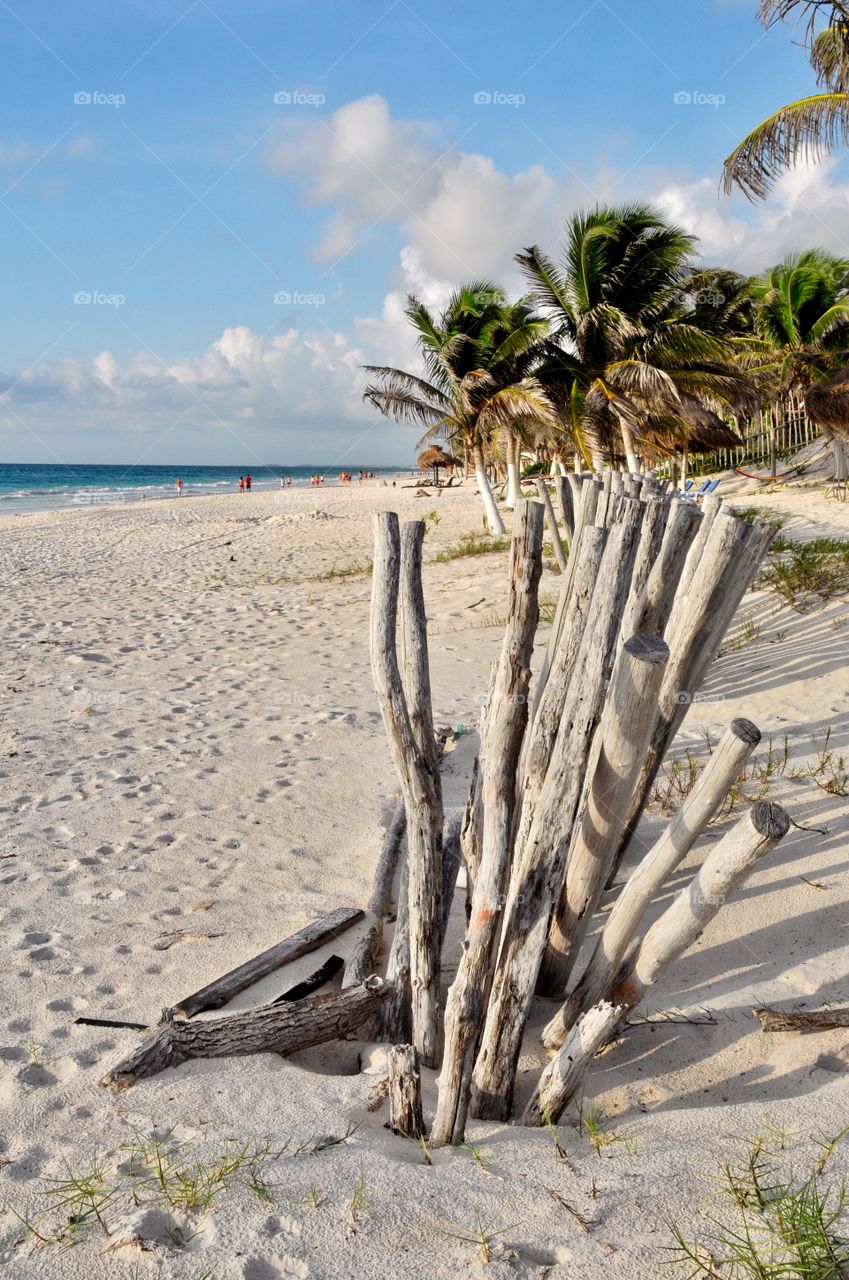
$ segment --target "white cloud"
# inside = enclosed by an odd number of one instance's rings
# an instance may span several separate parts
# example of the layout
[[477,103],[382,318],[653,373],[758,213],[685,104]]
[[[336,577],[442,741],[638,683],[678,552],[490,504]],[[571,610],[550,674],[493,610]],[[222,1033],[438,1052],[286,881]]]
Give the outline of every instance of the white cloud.
[[[324,455],[367,430],[370,445],[361,456],[401,458],[411,451],[412,429],[383,422],[361,399],[364,362],[417,368],[415,341],[403,312],[409,291],[438,311],[455,285],[474,277],[493,278],[515,292],[522,286],[512,255],[525,245],[536,242],[556,253],[562,221],[570,212],[591,202],[592,182],[566,181],[541,164],[511,175],[498,168],[492,158],[451,146],[429,122],[394,120],[384,99],[374,95],[348,104],[328,118],[288,125],[267,160],[275,174],[291,174],[311,200],[327,209],[327,218],[314,249],[329,261],[393,227],[405,240],[377,314],[353,316],[347,331],[331,330],[307,307],[298,312],[298,326],[264,337],[243,326],[229,327],[196,359],[167,353],[162,363],[145,351],[125,360],[106,350],[88,360],[56,359],[0,378],[0,426],[15,430],[15,413],[42,432],[66,432],[69,419],[88,431],[163,432],[176,420],[195,431],[233,430],[282,444],[289,457],[311,452],[303,442],[325,440]],[[849,255],[849,183],[837,181],[837,161],[818,166],[800,166],[780,181],[771,200],[757,206],[719,196],[714,176],[682,179],[669,171],[635,170],[619,183],[608,173],[598,184],[612,202],[637,196],[654,200],[687,229],[700,235],[705,261],[752,272],[794,250],[814,244]]]
[[780,260],[789,253],[816,246],[849,257],[849,183],[837,181],[834,175],[841,162],[836,158],[819,164],[800,164],[781,177],[769,201],[750,206],[718,195],[716,183],[711,177],[688,183],[671,183],[658,193],[657,202],[679,223],[699,236],[702,256],[708,263],[731,267],[744,273],[753,273]]
[[565,178],[540,163],[512,175],[498,168],[491,157],[467,151],[440,133],[432,122],[394,119],[384,98],[374,95],[347,104],[328,117],[287,124],[266,159],[273,174],[291,173],[309,201],[328,209],[328,218],[312,252],[324,261],[335,261],[390,226],[400,228],[428,275],[455,283],[475,277],[494,277],[515,290],[522,286],[512,258],[519,249],[533,242],[555,250],[564,219],[575,209],[593,203],[593,190],[607,203],[636,197],[653,200],[700,238],[704,260],[753,272],[795,249],[813,244],[849,253],[849,185],[836,181],[837,160],[818,165],[799,165],[780,180],[771,200],[754,206],[719,194],[717,176],[682,179],[666,169],[660,179],[656,168],[634,168],[623,175],[607,172]]
[[564,211],[565,188],[542,164],[512,176],[498,169],[490,157],[462,150],[427,121],[393,120],[386,101],[376,94],[345,105],[328,117],[287,123],[267,157],[268,168],[275,174],[292,173],[311,202],[331,209],[313,252],[322,261],[337,261],[361,241],[393,224],[401,227],[410,244],[421,252],[424,268],[433,275],[455,281],[510,271],[513,253],[527,243],[553,238]]

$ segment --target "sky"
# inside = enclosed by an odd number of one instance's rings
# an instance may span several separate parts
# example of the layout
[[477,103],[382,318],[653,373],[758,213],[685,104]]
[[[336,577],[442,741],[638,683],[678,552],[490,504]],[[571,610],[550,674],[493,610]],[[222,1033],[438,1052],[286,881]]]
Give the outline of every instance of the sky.
[[756,20],[757,0],[538,0],[531,6],[459,0],[82,0],[0,1],[3,75],[0,79],[0,215],[4,252],[0,345],[0,462],[62,462],[407,464],[415,454],[416,428],[387,421],[362,402],[363,364],[417,365],[402,306],[411,290],[437,309],[462,281],[489,277],[520,293],[514,253],[534,243],[556,254],[564,221],[577,208],[638,198],[653,201],[699,238],[704,261],[749,272],[812,244],[849,254],[849,161],[839,158],[791,171],[763,205],[719,194],[722,161],[754,123],[815,85],[798,33],[785,26],[765,33]]

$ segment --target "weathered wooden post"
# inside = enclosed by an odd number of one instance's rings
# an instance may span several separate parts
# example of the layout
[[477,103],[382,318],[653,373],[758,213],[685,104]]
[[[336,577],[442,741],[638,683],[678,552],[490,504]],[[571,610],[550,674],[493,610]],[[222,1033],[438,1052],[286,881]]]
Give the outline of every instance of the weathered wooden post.
[[639,534],[639,504],[633,504],[625,519],[613,527],[608,538],[584,636],[549,765],[526,840],[516,850],[505,915],[502,945],[474,1075],[473,1113],[484,1118],[506,1119],[509,1115],[516,1064],[525,1023],[544,950],[549,920],[562,888],[567,853],[581,796],[584,768],[602,709]]
[[785,810],[776,804],[762,801],[743,817],[711,851],[693,879],[648,932],[633,960],[627,965],[611,990],[578,1020],[562,1046],[543,1073],[538,1086],[523,1115],[523,1124],[534,1125],[557,1119],[580,1086],[597,1050],[611,1038],[627,1014],[634,1009],[671,963],[693,944],[730,896],[752,871],[760,859],[785,836],[791,823]]
[[566,571],[567,557],[564,550],[549,491],[545,479],[537,476],[536,482],[538,491],[544,507],[546,521],[552,540],[554,554],[561,574]]
[[516,771],[527,719],[531,656],[538,617],[538,587],[541,570],[543,506],[521,500],[516,504],[510,566],[509,599],[505,637],[491,688],[491,700],[485,716],[480,754],[481,804],[481,855],[475,878],[470,919],[456,977],[449,990],[445,1015],[445,1044],[436,1117],[430,1138],[435,1146],[463,1141],[471,1074],[490,987],[495,947],[498,940],[511,852],[516,792]]
[[627,812],[639,780],[654,721],[656,703],[669,653],[667,644],[658,637],[635,635],[626,641],[617,660],[599,730],[600,749],[593,769],[583,816],[568,855],[565,884],[560,895],[541,968],[539,990],[546,995],[562,995],[582,943],[589,918],[598,904],[613,863]]
[[[436,1066],[438,1043],[442,868],[441,863],[443,818],[441,784],[432,727],[424,604],[421,586],[421,549],[424,524],[416,522],[405,530],[403,559],[397,514],[389,512],[376,514],[371,623],[371,653],[374,684],[405,801],[407,816],[410,941],[413,1041],[424,1064]],[[404,680],[401,676],[396,651],[396,623],[400,591],[403,611]]]
[[418,1140],[425,1133],[424,1126],[421,1093],[421,1083],[418,1059],[415,1048],[410,1043],[391,1046],[388,1052],[390,1119],[390,1127],[394,1133]]
[[714,751],[692,791],[660,837],[645,855],[622,889],[607,917],[603,931],[580,982],[545,1030],[541,1039],[547,1048],[558,1049],[580,1014],[600,1000],[613,981],[647,909],[672,873],[688,854],[701,834],[726,801],[731,787],[761,738],[760,732],[751,721],[739,717],[733,721]]

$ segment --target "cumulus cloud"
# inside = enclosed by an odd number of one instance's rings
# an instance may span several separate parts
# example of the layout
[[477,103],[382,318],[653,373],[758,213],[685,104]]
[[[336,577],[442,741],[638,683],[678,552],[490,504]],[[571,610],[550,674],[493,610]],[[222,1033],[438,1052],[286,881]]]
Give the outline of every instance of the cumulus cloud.
[[373,94],[343,106],[329,116],[285,124],[266,158],[272,174],[293,174],[308,200],[331,210],[312,252],[322,261],[336,261],[351,251],[359,242],[386,225],[400,226],[429,273],[456,281],[509,269],[514,252],[525,244],[555,236],[563,211],[564,185],[540,164],[512,176],[499,169],[490,157],[470,152],[439,132],[431,122],[394,119],[384,98]]
[[161,428],[175,419],[211,427],[237,421],[281,422],[296,429],[315,424],[349,426],[370,416],[359,402],[363,377],[360,367],[368,354],[340,332],[290,328],[284,333],[263,337],[246,326],[229,327],[196,359],[179,358],[161,362],[145,351],[123,362],[106,350],[89,360],[67,359],[41,362],[16,374],[0,375],[0,410],[49,424],[59,404],[68,414],[86,413],[93,420]]
[[[477,277],[493,278],[516,292],[522,285],[512,257],[522,246],[536,242],[555,252],[564,217],[591,201],[592,175],[567,179],[541,164],[510,175],[489,157],[453,144],[431,122],[394,119],[384,98],[374,95],[349,103],[328,117],[286,123],[266,160],[271,172],[295,182],[309,200],[326,211],[326,219],[312,250],[331,263],[388,229],[401,230],[404,246],[388,271],[383,302],[374,315],[353,315],[347,330],[331,331],[315,316],[273,336],[261,336],[245,326],[230,326],[197,358],[167,353],[163,362],[144,352],[123,360],[106,350],[88,360],[62,358],[0,377],[0,426],[12,427],[19,418],[46,431],[61,430],[69,417],[93,429],[104,424],[135,432],[163,431],[177,421],[198,429],[273,433],[291,455],[324,438],[327,457],[344,435],[354,442],[366,431],[370,442],[361,457],[402,457],[410,452],[411,428],[383,422],[361,399],[364,362],[418,368],[415,343],[403,310],[411,291],[437,312],[458,283]],[[637,196],[655,201],[687,229],[699,235],[704,260],[749,273],[809,244],[848,254],[849,183],[839,181],[837,160],[817,166],[800,166],[780,180],[770,201],[755,206],[718,196],[716,176],[693,177],[638,168],[619,181],[608,173],[594,184],[614,201]]]
[[383,97],[372,95],[347,104],[329,116],[286,123],[267,156],[270,172],[292,177],[308,200],[327,209],[327,218],[312,251],[322,261],[336,261],[390,226],[400,228],[410,248],[418,253],[423,271],[454,284],[479,276],[495,277],[516,290],[521,284],[512,259],[517,250],[532,242],[555,249],[564,219],[577,208],[593,202],[592,191],[607,192],[607,202],[636,197],[653,200],[700,239],[704,259],[752,272],[803,245],[814,244],[847,253],[849,185],[836,180],[838,161],[796,167],[779,181],[771,200],[755,206],[719,195],[717,175],[690,178],[639,166],[618,176],[609,172],[571,176],[537,163],[513,175],[499,168],[490,157],[465,149],[471,133],[453,143],[431,122],[395,119]]

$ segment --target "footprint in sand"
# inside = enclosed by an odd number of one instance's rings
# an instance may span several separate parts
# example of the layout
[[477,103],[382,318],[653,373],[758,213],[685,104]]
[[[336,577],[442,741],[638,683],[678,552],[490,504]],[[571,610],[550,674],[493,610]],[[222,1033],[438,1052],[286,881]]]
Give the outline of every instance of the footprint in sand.
[[246,1261],[243,1271],[244,1280],[278,1280],[282,1277],[294,1277],[304,1280],[309,1276],[309,1268],[304,1261],[291,1257],[276,1258],[273,1263],[261,1258],[254,1257]]

